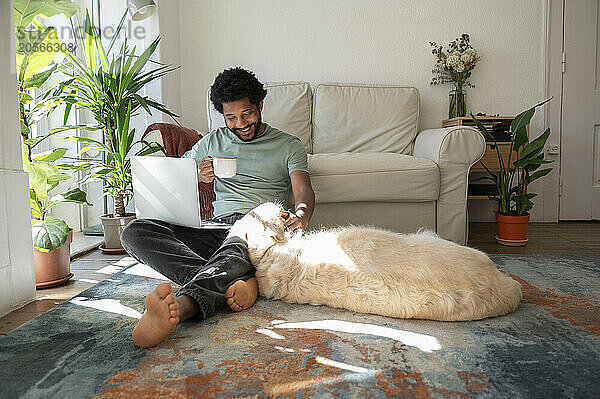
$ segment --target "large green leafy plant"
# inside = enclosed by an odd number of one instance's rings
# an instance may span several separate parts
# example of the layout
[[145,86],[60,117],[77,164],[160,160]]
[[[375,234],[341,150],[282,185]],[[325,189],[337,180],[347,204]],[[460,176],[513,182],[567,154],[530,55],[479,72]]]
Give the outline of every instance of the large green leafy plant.
[[511,124],[511,139],[510,146],[511,150],[506,160],[499,151],[494,136],[488,132],[481,122],[471,115],[478,128],[488,141],[494,142],[499,163],[499,170],[496,174],[483,164],[489,176],[482,178],[492,180],[497,188],[498,194],[490,197],[498,202],[498,213],[505,215],[521,216],[528,215],[533,206],[532,200],[537,194],[528,191],[529,184],[551,172],[552,168],[538,170],[541,165],[553,162],[544,159],[544,147],[550,134],[550,128],[546,129],[544,133],[532,141],[529,141],[527,127],[537,108],[551,100],[550,98],[517,115]]
[[33,245],[42,251],[50,251],[61,247],[66,241],[69,230],[67,223],[62,220],[49,216],[49,211],[60,204],[69,202],[89,205],[85,193],[78,188],[73,188],[61,194],[52,193],[62,181],[72,179],[71,175],[63,172],[54,162],[59,161],[67,152],[67,148],[56,148],[50,151],[42,152],[38,151],[39,144],[58,131],[51,131],[46,134],[33,137],[33,125],[50,114],[61,104],[61,100],[51,99],[44,95],[39,96],[34,103],[35,89],[39,90],[56,71],[58,66],[53,62],[57,53],[63,48],[69,50],[67,46],[59,42],[55,28],[45,27],[37,18],[54,16],[61,13],[68,17],[73,16],[80,8],[69,0],[42,1],[38,0],[14,0],[14,20],[16,44],[16,56],[20,127],[23,150],[23,167],[29,176],[29,187],[32,222]]
[[60,169],[48,163],[40,162],[24,163],[24,169],[29,175],[30,198],[32,221],[32,233],[34,246],[41,250],[50,251],[61,247],[65,242],[68,236],[69,228],[66,222],[48,215],[49,211],[58,205],[65,203],[74,203],[92,205],[87,202],[86,193],[77,188],[72,189],[61,194],[51,195],[51,191],[55,189],[62,180],[67,180],[72,179],[70,175],[60,171]]
[[[57,68],[69,78],[58,87],[54,99],[66,102],[64,117],[65,123],[73,105],[90,111],[96,123],[84,126],[83,129],[102,129],[104,137],[103,141],[73,136],[68,138],[88,145],[81,150],[80,154],[94,149],[105,153],[103,159],[89,159],[78,162],[76,167],[85,171],[84,182],[95,180],[102,180],[104,184],[104,191],[114,198],[114,217],[125,216],[126,201],[131,197],[131,174],[128,158],[134,145],[134,131],[129,129],[130,115],[141,109],[151,114],[151,108],[173,117],[177,116],[160,103],[139,93],[144,86],[177,68],[170,65],[162,65],[150,70],[145,70],[160,41],[159,36],[140,54],[136,56],[136,47],[129,47],[126,36],[118,51],[113,51],[115,42],[122,27],[126,14],[122,18],[115,34],[106,48],[102,42],[87,13],[83,27],[77,31],[76,38],[83,51],[84,59],[79,59],[67,51],[63,51],[66,61]],[[162,150],[157,146],[144,143],[142,155]]]

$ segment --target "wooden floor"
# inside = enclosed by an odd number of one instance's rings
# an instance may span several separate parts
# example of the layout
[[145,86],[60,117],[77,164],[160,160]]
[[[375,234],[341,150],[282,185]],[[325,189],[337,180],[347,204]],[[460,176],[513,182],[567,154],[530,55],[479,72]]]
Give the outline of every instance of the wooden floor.
[[[496,223],[470,223],[469,246],[477,248],[489,254],[559,254],[600,255],[600,222],[561,222],[559,223],[530,223],[528,230],[529,244],[524,247],[509,247],[498,245],[495,241]],[[0,319],[0,336],[4,335],[22,324],[62,302],[70,299],[86,289],[135,262],[132,258],[126,255],[107,255],[97,250],[72,261],[71,270],[74,276],[68,283],[58,287],[36,291],[36,300]]]
[[527,234],[529,241],[525,247],[508,247],[497,244],[495,240],[496,228],[496,223],[471,223],[469,227],[469,236],[468,245],[490,254],[565,254],[600,255],[600,221],[590,222],[529,223]]
[[71,261],[71,271],[74,275],[72,279],[67,283],[58,287],[36,290],[36,300],[25,306],[17,310],[12,312],[0,319],[0,336],[4,335],[24,323],[59,304],[76,296],[81,292],[89,288],[104,279],[136,262],[126,254],[122,255],[107,255],[97,250]]

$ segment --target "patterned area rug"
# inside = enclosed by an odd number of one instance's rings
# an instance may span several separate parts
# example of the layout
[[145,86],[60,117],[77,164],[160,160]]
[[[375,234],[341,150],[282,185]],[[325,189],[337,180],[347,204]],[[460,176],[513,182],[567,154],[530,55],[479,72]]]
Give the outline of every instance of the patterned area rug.
[[145,265],[135,265],[94,286],[75,298],[34,319],[0,339],[0,398],[30,397],[67,398],[92,397],[380,397],[416,397],[453,398],[485,397],[598,398],[600,386],[600,257],[558,256],[496,255],[493,260],[522,284],[525,298],[517,311],[506,316],[479,321],[457,323],[395,319],[307,305],[293,305],[261,298],[251,310],[237,313],[224,309],[206,322],[187,322],[179,326],[170,338],[153,349],[140,349],[133,345],[129,335],[143,309],[143,298],[162,280],[146,276]]

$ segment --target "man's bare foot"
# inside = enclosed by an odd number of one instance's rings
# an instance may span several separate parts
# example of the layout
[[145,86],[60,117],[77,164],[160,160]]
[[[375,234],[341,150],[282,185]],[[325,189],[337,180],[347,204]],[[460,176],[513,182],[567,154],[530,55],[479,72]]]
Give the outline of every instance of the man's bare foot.
[[171,285],[168,283],[160,283],[156,289],[147,295],[145,300],[146,310],[132,333],[133,340],[136,345],[142,347],[151,347],[156,345],[171,333],[175,328],[179,322],[179,307],[175,299],[171,293]]
[[258,286],[256,278],[253,277],[246,281],[239,280],[232,284],[226,291],[225,296],[227,303],[232,310],[239,311],[250,308],[256,302],[258,295]]

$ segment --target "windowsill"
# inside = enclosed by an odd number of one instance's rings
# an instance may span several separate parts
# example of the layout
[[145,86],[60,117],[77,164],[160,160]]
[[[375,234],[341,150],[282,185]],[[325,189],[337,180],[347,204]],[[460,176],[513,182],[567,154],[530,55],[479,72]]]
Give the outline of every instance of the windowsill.
[[72,259],[86,253],[98,248],[98,246],[104,242],[104,236],[98,236],[84,235],[83,232],[75,232],[73,235],[73,240],[70,246],[70,255]]

